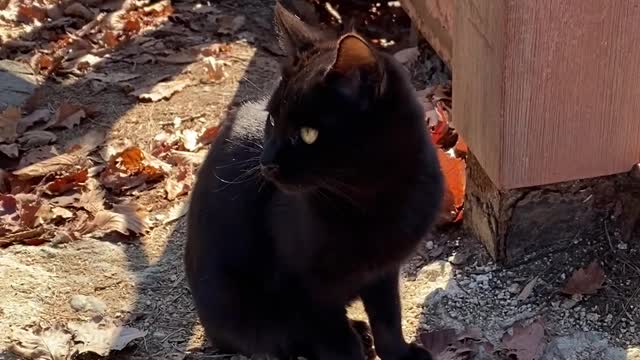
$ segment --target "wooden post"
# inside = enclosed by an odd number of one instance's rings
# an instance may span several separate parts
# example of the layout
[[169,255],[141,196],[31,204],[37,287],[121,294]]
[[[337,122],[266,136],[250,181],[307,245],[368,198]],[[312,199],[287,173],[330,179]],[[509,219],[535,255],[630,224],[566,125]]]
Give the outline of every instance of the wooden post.
[[[617,189],[626,181],[619,177],[585,181],[580,180],[627,172],[640,158],[640,30],[640,3],[634,1],[612,2],[597,0],[549,0],[527,1],[503,0],[452,0],[453,21],[452,25],[453,121],[470,148],[464,222],[485,244],[492,255],[499,260],[513,261],[534,246],[563,241],[575,236],[576,230],[598,221],[603,212],[615,211],[611,206],[600,206],[591,202],[600,199],[598,184],[609,184],[604,188]],[[403,4],[416,10],[412,17],[428,19],[436,16],[426,4],[432,0],[405,0]],[[417,21],[418,26],[430,42],[433,37],[433,21]],[[632,205],[624,215],[637,216]],[[621,201],[614,191],[612,204]],[[624,223],[635,223],[632,218]]]

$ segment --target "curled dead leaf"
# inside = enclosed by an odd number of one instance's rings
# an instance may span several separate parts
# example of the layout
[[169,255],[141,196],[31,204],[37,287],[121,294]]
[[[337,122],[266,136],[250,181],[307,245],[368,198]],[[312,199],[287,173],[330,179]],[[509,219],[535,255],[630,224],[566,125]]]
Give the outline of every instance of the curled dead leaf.
[[100,176],[101,183],[106,187],[114,191],[119,192],[139,186],[147,183],[160,181],[164,178],[165,172],[158,163],[153,162],[153,158],[146,155],[143,151],[136,147],[130,147],[112,156],[105,169]]
[[88,169],[83,169],[78,171],[58,178],[51,182],[45,186],[45,190],[48,194],[55,195],[61,194],[73,189],[79,188],[87,181],[88,177]]
[[220,126],[216,125],[208,128],[201,134],[199,138],[199,142],[204,145],[207,145],[212,143],[216,138],[220,130]]
[[11,344],[9,348],[11,352],[26,359],[43,360],[64,360],[68,359],[71,352],[72,342],[72,335],[67,329],[58,326],[47,328],[36,327],[30,331],[19,329],[13,329],[11,336]]
[[44,128],[65,128],[70,129],[79,124],[81,120],[85,118],[87,114],[84,107],[80,105],[66,102],[63,102],[60,106],[56,112],[52,121]]
[[5,142],[9,143],[14,141],[18,135],[17,131],[18,127],[21,117],[21,112],[20,108],[11,106],[0,113],[0,142]]
[[103,210],[96,213],[93,220],[78,230],[83,234],[90,234],[94,233],[105,234],[115,231],[127,235],[131,232],[138,234],[143,234],[147,227],[145,218],[140,213],[136,205],[132,204],[123,204],[123,205],[114,206],[114,211]]
[[598,261],[595,260],[585,268],[577,269],[572,275],[567,282],[565,286],[561,291],[566,294],[572,295],[579,294],[581,295],[594,294],[602,287],[606,279],[605,273]]
[[72,332],[74,340],[77,344],[75,349],[79,354],[92,353],[102,356],[108,356],[112,350],[122,350],[133,340],[146,336],[146,332],[130,327],[126,327],[116,326],[112,324],[101,324],[94,322],[86,322],[82,323],[72,322],[68,326]]
[[512,329],[512,334],[505,334],[502,339],[502,343],[506,351],[508,357],[520,360],[539,360],[545,348],[544,337],[544,323],[540,320],[536,320],[527,326],[520,324],[515,325]]
[[51,114],[48,109],[39,109],[26,116],[20,119],[17,126],[17,133],[20,134],[24,133],[30,127],[39,122],[46,122],[49,118]]
[[38,177],[72,168],[81,163],[85,160],[86,152],[73,152],[75,153],[62,154],[27,166],[12,173],[20,178],[25,178]]
[[163,99],[167,99],[171,98],[174,94],[182,90],[188,86],[192,84],[191,80],[176,80],[174,81],[161,82],[151,86],[144,87],[140,89],[133,91],[131,94],[142,100],[155,102]]
[[15,144],[0,144],[0,152],[10,158],[14,159],[18,158],[19,153],[19,149],[18,144],[13,143]]
[[53,133],[48,131],[40,130],[32,130],[24,133],[18,140],[20,147],[24,150],[45,145],[51,144],[57,140],[57,136]]

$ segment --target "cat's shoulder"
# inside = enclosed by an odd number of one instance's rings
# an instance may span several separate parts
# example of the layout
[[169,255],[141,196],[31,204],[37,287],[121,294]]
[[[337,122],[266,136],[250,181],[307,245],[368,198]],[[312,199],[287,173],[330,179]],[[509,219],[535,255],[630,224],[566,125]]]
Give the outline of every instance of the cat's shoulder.
[[265,123],[267,119],[268,113],[266,109],[268,98],[265,97],[243,102],[240,106],[232,121],[230,122],[229,137],[239,139],[247,138],[251,139],[262,138],[264,130]]

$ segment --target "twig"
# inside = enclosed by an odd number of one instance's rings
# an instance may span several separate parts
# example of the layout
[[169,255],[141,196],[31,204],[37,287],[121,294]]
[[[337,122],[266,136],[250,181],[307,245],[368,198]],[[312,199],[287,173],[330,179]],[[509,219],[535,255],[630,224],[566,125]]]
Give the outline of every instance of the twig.
[[337,22],[341,24],[342,23],[342,19],[340,15],[332,6],[329,2],[325,2],[325,8],[330,15],[335,18]]
[[38,228],[36,229],[32,229],[12,234],[4,236],[5,237],[0,238],[0,247],[7,246],[19,241],[23,240],[32,239],[36,237],[41,236],[45,232],[43,228]]
[[604,220],[604,228],[606,237],[608,241],[609,246],[612,252],[615,253],[615,251],[613,247],[612,241],[608,230],[607,222],[608,221]]

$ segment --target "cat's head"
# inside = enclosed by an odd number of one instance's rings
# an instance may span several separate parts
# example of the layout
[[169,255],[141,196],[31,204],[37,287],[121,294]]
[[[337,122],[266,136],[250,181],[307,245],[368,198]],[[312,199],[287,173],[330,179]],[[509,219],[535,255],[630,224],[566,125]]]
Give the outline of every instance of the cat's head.
[[308,191],[313,189],[358,186],[363,184],[361,180],[381,178],[395,170],[394,166],[402,164],[424,141],[421,107],[416,101],[405,71],[392,57],[377,51],[362,37],[354,33],[333,37],[309,26],[278,3],[275,10],[275,20],[281,46],[288,58],[282,68],[282,78],[267,106],[269,116],[265,125],[265,138],[261,162],[263,175],[286,192]]

